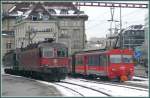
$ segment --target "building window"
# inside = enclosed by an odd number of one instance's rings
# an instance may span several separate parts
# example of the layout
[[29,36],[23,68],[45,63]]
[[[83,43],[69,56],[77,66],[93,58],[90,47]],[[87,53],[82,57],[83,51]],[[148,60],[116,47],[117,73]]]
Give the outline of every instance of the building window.
[[32,21],[37,21],[38,19],[38,17],[36,16],[32,16]]
[[41,19],[43,18],[43,13],[41,12],[38,13],[38,18]]
[[69,37],[68,33],[66,29],[62,29],[60,34],[59,37],[62,38],[68,38]]
[[7,49],[11,49],[12,47],[12,43],[6,43],[6,47]]
[[47,21],[48,19],[49,21],[49,16],[48,15],[44,15],[43,18],[43,20]]
[[48,9],[49,13],[52,14],[56,14],[56,11],[53,9]]
[[44,38],[45,41],[47,41],[51,40],[51,38]]
[[68,10],[64,9],[62,9],[60,13],[61,14],[68,14]]

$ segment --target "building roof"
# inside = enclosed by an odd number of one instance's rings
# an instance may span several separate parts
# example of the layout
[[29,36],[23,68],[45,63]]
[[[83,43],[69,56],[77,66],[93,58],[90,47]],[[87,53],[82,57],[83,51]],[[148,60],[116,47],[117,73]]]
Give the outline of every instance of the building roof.
[[35,15],[40,12],[44,13],[42,14],[48,14],[46,15],[50,16],[50,13],[45,9],[43,4],[39,3],[38,3],[34,5],[32,5],[32,7],[28,10],[26,11],[30,13],[27,14],[27,17],[34,15]]
[[44,2],[44,5],[47,7],[61,7],[62,9],[62,7],[70,9],[77,9],[73,4],[72,2]]
[[[23,2],[21,3],[17,3],[9,10],[8,15],[4,16],[4,18],[8,18],[12,17],[21,16],[21,15],[25,17],[25,18],[29,18],[30,15],[34,14],[39,12],[39,10],[42,10],[42,13],[47,14],[47,15],[62,18],[66,17],[67,18],[76,18],[76,17],[88,19],[88,16],[86,14],[85,15],[83,11],[79,11],[75,5],[74,6],[72,2],[47,2],[41,3],[37,2],[39,3]],[[52,12],[53,10],[53,14]]]
[[12,13],[17,13],[15,12],[20,11],[24,12],[28,10],[30,6],[30,5],[31,4],[27,3],[23,2],[25,3],[19,3],[15,4],[12,8],[9,9],[9,14]]

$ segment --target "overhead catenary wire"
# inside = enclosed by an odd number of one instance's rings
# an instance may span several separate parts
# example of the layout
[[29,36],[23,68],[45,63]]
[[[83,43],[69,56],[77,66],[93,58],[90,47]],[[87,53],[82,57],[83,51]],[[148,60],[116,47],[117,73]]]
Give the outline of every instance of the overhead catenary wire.
[[[123,18],[122,25],[123,29],[125,24],[127,28],[127,23],[128,23],[132,25],[130,22],[133,22],[139,21],[140,23],[140,20],[143,20],[141,19],[139,20],[139,19],[135,18],[138,20],[136,20],[133,21],[132,16],[139,16],[139,17],[141,16],[136,13],[136,12],[140,11],[140,12],[144,10],[145,13],[145,10],[146,10],[148,9],[144,9],[143,10],[139,8],[138,9],[131,11],[120,16]],[[101,27],[99,26],[103,26],[103,28],[105,24],[108,25],[106,24],[107,20],[101,20],[103,21],[99,20],[101,21],[95,19],[98,19],[96,18],[94,19],[90,19],[92,20],[87,21],[86,25],[87,25],[89,26],[85,28],[87,29],[86,30],[96,29],[95,30],[99,28]],[[101,14],[97,16],[99,17],[98,18],[102,16],[102,14]],[[124,13],[124,9],[123,8],[122,13]],[[90,23],[94,23],[91,25],[89,25]],[[118,25],[119,26],[117,23],[116,27]],[[117,17],[119,15],[118,13]],[[115,16],[116,18],[116,13]],[[117,7],[116,9],[118,9]],[[107,13],[106,11],[105,13]],[[104,18],[104,15],[103,16]],[[128,19],[129,18],[131,19]],[[97,23],[98,22],[100,23]],[[107,29],[108,31],[108,28]]]

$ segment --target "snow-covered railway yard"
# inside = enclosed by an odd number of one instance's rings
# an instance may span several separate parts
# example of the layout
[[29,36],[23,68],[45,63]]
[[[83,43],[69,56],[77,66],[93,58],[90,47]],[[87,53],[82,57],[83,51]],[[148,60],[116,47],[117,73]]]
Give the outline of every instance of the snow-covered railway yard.
[[[92,96],[106,96],[121,97],[125,96],[126,97],[148,97],[149,95],[148,93],[149,91],[147,86],[146,89],[144,85],[144,87],[140,86],[133,85],[133,86],[127,84],[130,84],[130,82],[134,83],[133,81],[128,82],[123,84],[124,83],[113,83],[109,82],[105,83],[105,81],[98,82],[98,81],[82,79],[78,78],[66,78],[66,79],[58,83],[52,83],[40,81],[39,82],[45,83],[49,85],[53,85],[61,92],[62,92],[64,96],[83,96],[87,97]],[[143,82],[147,81],[148,84],[148,81],[146,80],[143,80]],[[137,83],[137,79],[135,83],[138,84]],[[141,80],[140,81],[142,84]]]
[[[22,85],[23,88],[24,84],[18,81],[32,81],[35,84],[45,85],[45,87],[51,87],[51,91],[47,91],[46,88],[42,91],[45,92],[45,90],[46,90],[47,93],[52,91],[56,91],[52,93],[59,93],[55,95],[57,96],[72,97],[110,97],[108,96],[115,97],[148,97],[149,95],[149,89],[148,84],[149,80],[145,78],[134,77],[134,80],[132,81],[127,81],[122,83],[116,82],[100,81],[77,78],[74,78],[68,77],[64,80],[62,80],[59,82],[48,82],[39,80],[31,79],[19,76],[12,75],[6,74],[2,76],[6,78],[6,76],[9,80],[9,78],[14,80],[15,78],[18,82],[17,83],[18,85]],[[23,93],[27,93],[26,94],[30,91],[25,91],[21,90],[23,95]],[[16,85],[10,85],[14,88],[15,88],[18,88],[14,86]],[[29,83],[30,87],[30,83],[26,82],[27,87]],[[52,88],[56,88],[56,90],[52,90]],[[35,95],[30,93],[31,96]],[[35,92],[37,96],[37,94],[39,93]],[[16,92],[16,95],[17,96],[18,94]],[[17,89],[15,91],[18,92]],[[8,95],[10,95],[9,92],[8,93]],[[29,89],[32,88],[32,87],[29,88]],[[4,88],[7,89],[9,88]],[[24,88],[26,88],[25,86]],[[38,89],[40,89],[39,87]],[[6,90],[8,91],[10,90]],[[5,84],[4,85],[5,87]],[[132,84],[134,85],[131,85]]]
[[[100,90],[97,90],[93,88],[82,85],[80,85],[73,83],[67,82],[64,82],[60,83],[56,83],[62,86],[64,86],[68,88],[70,88],[79,93],[80,93],[81,96],[112,96],[108,93],[106,93]],[[85,92],[86,92],[86,93],[85,94]]]

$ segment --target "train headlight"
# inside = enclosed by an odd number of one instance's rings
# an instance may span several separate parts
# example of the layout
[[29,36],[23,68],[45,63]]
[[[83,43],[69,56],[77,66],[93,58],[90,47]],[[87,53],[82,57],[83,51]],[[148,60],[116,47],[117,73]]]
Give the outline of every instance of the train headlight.
[[130,71],[133,71],[132,67],[131,69],[130,67]]
[[114,68],[112,68],[112,71],[116,71],[116,69]]

